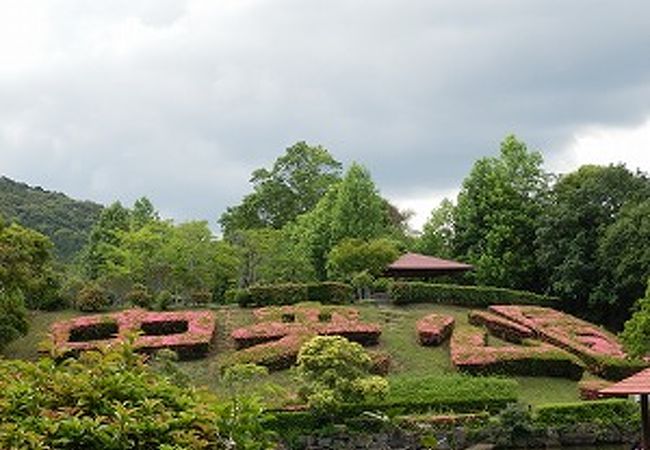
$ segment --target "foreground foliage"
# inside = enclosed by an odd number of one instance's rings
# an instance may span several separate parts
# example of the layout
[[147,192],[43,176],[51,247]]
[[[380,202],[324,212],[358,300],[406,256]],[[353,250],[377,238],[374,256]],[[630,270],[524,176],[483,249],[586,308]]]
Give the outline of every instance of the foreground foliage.
[[19,361],[3,361],[0,365],[0,447],[4,449],[108,449],[115,450],[159,448],[164,449],[216,449],[227,448],[216,425],[220,419],[215,407],[215,399],[207,393],[190,388],[181,388],[147,368],[141,358],[133,353],[128,345],[102,352],[86,352],[78,359],[68,359],[59,364],[47,357],[35,363]]

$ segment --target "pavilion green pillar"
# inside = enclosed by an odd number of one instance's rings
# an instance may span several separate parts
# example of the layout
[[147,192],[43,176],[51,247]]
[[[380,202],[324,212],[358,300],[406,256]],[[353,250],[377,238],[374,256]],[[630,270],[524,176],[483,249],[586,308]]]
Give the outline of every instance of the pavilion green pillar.
[[641,394],[640,397],[641,408],[642,428],[642,445],[644,450],[650,450],[650,427],[648,413],[648,394]]

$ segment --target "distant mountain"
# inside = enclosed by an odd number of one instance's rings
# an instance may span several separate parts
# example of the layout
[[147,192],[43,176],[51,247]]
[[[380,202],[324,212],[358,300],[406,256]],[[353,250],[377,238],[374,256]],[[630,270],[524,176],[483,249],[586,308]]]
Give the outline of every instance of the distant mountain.
[[2,175],[0,179],[0,216],[6,221],[15,221],[27,227],[32,228],[48,236],[54,243],[56,256],[65,261],[69,261],[82,247],[85,243],[92,226],[98,218],[104,206],[88,201],[75,200],[61,193],[48,191],[41,188],[14,181]]

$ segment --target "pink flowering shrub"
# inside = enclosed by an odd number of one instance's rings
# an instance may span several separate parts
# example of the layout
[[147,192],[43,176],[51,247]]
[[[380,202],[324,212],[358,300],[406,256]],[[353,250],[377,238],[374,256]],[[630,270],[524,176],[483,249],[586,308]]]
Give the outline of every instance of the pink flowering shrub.
[[87,316],[54,323],[51,329],[51,337],[56,351],[62,354],[76,354],[83,351],[122,341],[131,335],[138,334],[133,344],[136,349],[142,352],[151,352],[164,348],[176,351],[180,357],[186,359],[204,356],[208,351],[215,332],[215,318],[212,312],[205,310],[170,312],[150,312],[140,309],[131,309],[115,313]]
[[495,305],[488,308],[491,312],[533,330],[536,336],[543,341],[563,349],[579,357],[588,367],[590,371],[604,378],[611,379],[618,379],[628,376],[643,367],[642,362],[629,360],[616,336],[592,324],[565,313],[549,308],[534,306]]
[[455,321],[453,317],[448,315],[434,314],[430,314],[417,321],[416,328],[421,345],[426,346],[439,345],[449,337],[453,330]]
[[381,334],[381,328],[376,324],[360,322],[358,311],[349,307],[321,308],[317,307],[284,306],[280,307],[265,307],[254,310],[253,314],[259,323],[233,330],[231,336],[238,351],[234,357],[235,362],[252,362],[266,366],[271,370],[279,370],[290,367],[295,361],[300,346],[311,337],[318,335],[338,335],[366,346],[376,345]]
[[590,380],[584,380],[579,382],[578,386],[579,392],[579,396],[581,400],[595,400],[600,399],[606,397],[598,392],[601,390],[611,385],[612,383],[604,380],[596,379],[592,379]]
[[487,336],[483,330],[473,327],[456,329],[451,340],[450,348],[451,358],[455,367],[461,371],[473,374],[497,374],[563,377],[577,380],[581,378],[583,371],[583,366],[571,354],[545,343],[527,340],[524,345],[489,346]]
[[510,342],[516,343],[520,343],[525,339],[533,338],[536,335],[532,329],[524,325],[519,324],[506,318],[486,311],[474,310],[469,313],[468,318],[470,324],[477,326],[484,326],[488,330],[490,334]]

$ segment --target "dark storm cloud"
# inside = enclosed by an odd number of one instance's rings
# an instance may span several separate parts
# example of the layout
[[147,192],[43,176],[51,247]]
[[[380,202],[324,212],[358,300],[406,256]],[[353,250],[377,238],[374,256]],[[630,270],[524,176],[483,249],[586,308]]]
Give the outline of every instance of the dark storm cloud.
[[384,193],[400,197],[457,188],[476,158],[495,153],[503,136],[512,131],[548,156],[561,152],[575,131],[587,125],[626,125],[642,121],[650,112],[650,35],[647,31],[650,4],[644,1],[456,1],[452,2],[392,1],[195,1],[146,1],[104,2],[27,2],[2,7],[0,57],[0,170],[11,177],[105,202],[120,199],[127,202],[147,194],[163,212],[179,219],[204,218],[212,220],[249,190],[248,177],[252,169],[269,164],[288,146],[299,139],[324,145],[339,159],[367,164]]

